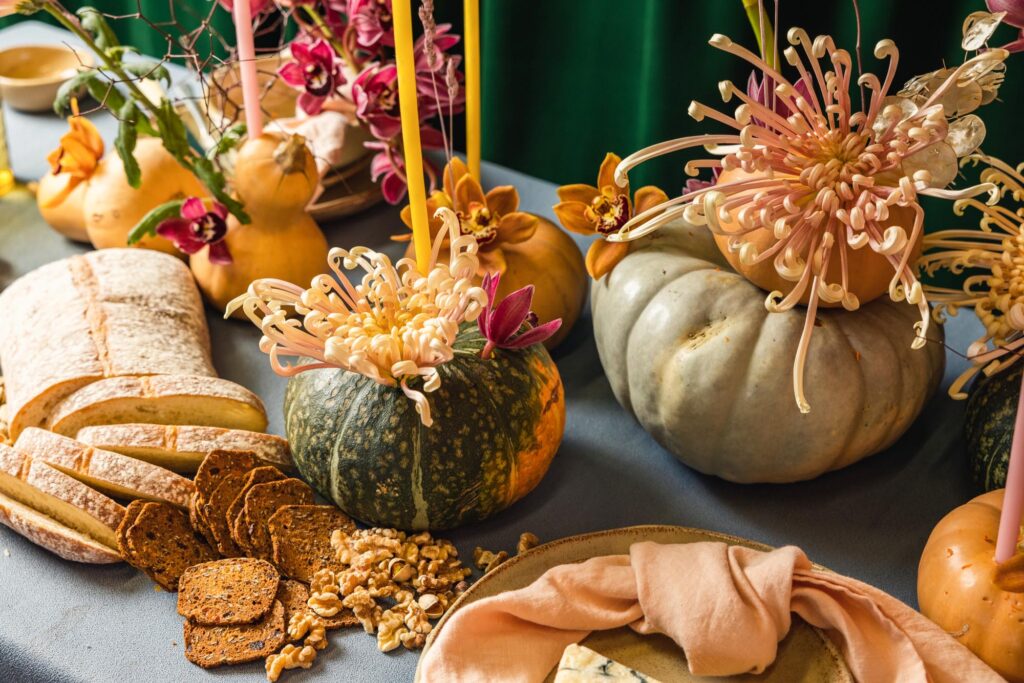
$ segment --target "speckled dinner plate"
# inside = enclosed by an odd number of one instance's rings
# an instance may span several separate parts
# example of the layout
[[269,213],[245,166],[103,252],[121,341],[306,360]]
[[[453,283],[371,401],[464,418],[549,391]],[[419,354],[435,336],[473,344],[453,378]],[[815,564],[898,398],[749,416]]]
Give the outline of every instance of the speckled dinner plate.
[[[716,678],[697,677],[690,674],[683,652],[668,638],[660,635],[642,636],[625,627],[592,633],[583,644],[634,669],[667,683],[698,681],[764,681],[794,683],[853,683],[853,678],[833,643],[820,631],[794,615],[791,631],[780,644],[776,662],[763,674]],[[575,563],[597,556],[628,553],[629,546],[636,542],[681,543],[716,541],[770,551],[769,546],[739,538],[699,529],[650,525],[603,531],[566,538],[548,543],[507,561],[473,585],[438,623],[426,642],[425,653],[436,639],[444,636],[445,624],[460,608],[474,601],[527,586],[549,569],[560,564]],[[553,670],[546,680],[551,681],[554,676]],[[419,669],[415,681],[421,680]]]

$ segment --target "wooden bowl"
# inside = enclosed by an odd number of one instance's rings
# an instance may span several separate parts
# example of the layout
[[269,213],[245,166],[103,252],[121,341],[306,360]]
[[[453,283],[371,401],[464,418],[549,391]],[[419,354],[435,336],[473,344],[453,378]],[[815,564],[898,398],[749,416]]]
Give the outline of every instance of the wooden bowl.
[[37,44],[16,46],[0,50],[0,93],[5,101],[14,109],[31,112],[45,111],[50,109],[60,86],[73,77],[81,70],[93,66],[92,54],[83,50],[75,51],[64,45]]

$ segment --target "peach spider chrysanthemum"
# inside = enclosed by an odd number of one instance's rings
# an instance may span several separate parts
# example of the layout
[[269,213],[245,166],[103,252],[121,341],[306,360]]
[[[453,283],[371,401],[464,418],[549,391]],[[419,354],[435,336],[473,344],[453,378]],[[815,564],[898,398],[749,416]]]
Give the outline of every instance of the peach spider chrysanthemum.
[[[793,367],[794,396],[802,413],[810,410],[803,388],[803,369],[819,304],[836,305],[855,311],[861,303],[851,287],[850,252],[867,247],[894,269],[887,293],[895,301],[906,300],[920,308],[915,349],[924,345],[931,312],[910,261],[923,232],[923,213],[918,194],[953,199],[995,191],[989,183],[958,191],[944,189],[956,176],[957,158],[977,148],[984,130],[972,116],[950,123],[940,101],[953,89],[972,84],[999,67],[1007,55],[1005,50],[988,50],[966,61],[919,101],[887,96],[895,77],[899,54],[891,40],[883,40],[875,47],[875,57],[890,59],[884,81],[867,72],[856,83],[868,91],[864,111],[855,111],[851,94],[852,62],[849,52],[836,47],[831,37],[819,36],[812,42],[803,29],[790,29],[785,60],[795,68],[810,97],[805,97],[789,80],[756,55],[722,35],[713,36],[709,44],[748,61],[773,83],[776,100],[789,111],[788,117],[754,100],[728,80],[718,84],[723,101],[741,100],[733,117],[693,101],[689,114],[698,121],[708,117],[735,129],[732,133],[686,137],[654,145],[628,156],[617,168],[616,181],[624,185],[629,169],[655,156],[692,147],[704,147],[721,158],[688,162],[686,172],[695,176],[701,167],[719,169],[724,173],[715,186],[690,191],[635,216],[608,241],[634,240],[681,216],[725,239],[744,267],[768,263],[783,280],[793,283],[788,292],[770,291],[765,304],[771,312],[786,311],[805,299],[808,311]],[[771,240],[760,252],[751,238],[767,233]],[[909,226],[896,224],[897,212],[911,217]],[[806,63],[795,46],[801,47]]]
[[973,199],[962,199],[955,203],[954,212],[961,215],[970,207],[981,211],[980,230],[957,229],[935,232],[924,237],[925,253],[918,262],[920,268],[931,276],[942,267],[957,275],[971,269],[960,290],[927,284],[924,291],[935,304],[935,318],[941,321],[947,316],[956,316],[961,307],[972,307],[985,328],[984,334],[970,345],[967,354],[973,364],[950,386],[949,393],[955,398],[967,398],[963,387],[980,371],[990,376],[1012,365],[1024,348],[1024,163],[1014,168],[995,158],[978,154],[964,161],[985,162],[989,166],[981,173],[981,181],[996,183],[1003,199],[1010,195],[1018,205],[1015,210],[1002,204],[988,205]]
[[[439,389],[441,380],[436,367],[454,358],[453,346],[462,322],[476,320],[487,303],[487,292],[473,283],[478,267],[477,242],[473,236],[459,234],[458,217],[448,208],[437,210],[445,228],[435,237],[430,270],[423,276],[413,259],[403,258],[394,265],[386,255],[364,247],[330,249],[328,260],[333,275],[317,275],[308,289],[277,279],[254,280],[247,292],[228,304],[227,315],[241,307],[250,320],[264,332],[259,348],[269,355],[272,368],[278,375],[293,376],[304,371],[323,368],[338,368],[363,375],[382,385],[398,387],[414,402],[424,426],[432,426],[430,407],[425,394]],[[446,262],[438,262],[438,254],[446,236],[451,253]],[[360,281],[352,284],[345,271],[360,268],[366,272]],[[418,377],[422,379],[421,390],[409,385],[409,381]],[[290,358],[315,361],[303,364],[281,360]],[[302,317],[289,316],[290,310]]]

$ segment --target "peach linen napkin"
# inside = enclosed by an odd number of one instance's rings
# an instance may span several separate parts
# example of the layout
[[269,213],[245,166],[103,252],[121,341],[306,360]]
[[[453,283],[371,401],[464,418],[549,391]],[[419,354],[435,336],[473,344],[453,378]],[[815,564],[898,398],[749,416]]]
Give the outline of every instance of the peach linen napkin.
[[1004,680],[935,624],[886,593],[848,577],[814,570],[806,555],[795,546],[764,552],[718,542],[664,545],[646,542],[632,545],[630,554],[593,558],[582,563],[553,567],[528,587],[474,602],[454,613],[421,661],[421,683],[515,682],[538,683],[554,668],[566,646],[583,639],[592,631],[628,625],[641,634],[665,633],[683,649],[693,674],[715,676],[762,672],[776,657],[778,642],[789,632],[792,612],[825,631],[835,641],[856,679],[865,683],[884,682],[995,683]]

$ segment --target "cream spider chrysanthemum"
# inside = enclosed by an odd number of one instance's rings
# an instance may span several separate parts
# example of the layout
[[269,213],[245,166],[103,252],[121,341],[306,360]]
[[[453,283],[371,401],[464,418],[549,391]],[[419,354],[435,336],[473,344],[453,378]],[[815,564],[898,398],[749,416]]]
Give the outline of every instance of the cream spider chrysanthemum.
[[[884,82],[869,72],[858,77],[864,111],[855,111],[851,88],[853,67],[849,52],[836,47],[831,37],[821,35],[812,41],[804,30],[795,27],[788,32],[789,47],[782,53],[798,75],[799,88],[761,58],[722,35],[712,37],[710,45],[750,62],[775,89],[759,102],[727,80],[718,85],[723,101],[741,100],[733,116],[693,101],[688,113],[699,122],[707,117],[735,129],[733,133],[687,137],[654,145],[625,158],[616,170],[616,182],[626,183],[629,169],[658,155],[699,146],[721,158],[690,161],[686,173],[696,175],[702,167],[721,171],[717,184],[680,195],[633,217],[609,241],[632,241],[681,216],[694,224],[706,224],[739,268],[771,270],[761,282],[744,272],[769,292],[765,306],[774,313],[805,303],[808,310],[793,368],[794,397],[802,413],[811,410],[804,393],[803,370],[819,304],[856,310],[862,301],[887,292],[894,301],[906,300],[920,309],[915,349],[924,345],[931,312],[910,262],[923,234],[923,214],[919,194],[953,199],[995,191],[989,184],[958,191],[944,189],[956,176],[958,158],[976,149],[985,133],[979,117],[944,111],[944,100],[961,101],[962,91],[996,87],[1007,51],[994,49],[980,53],[948,73],[939,83],[926,82],[913,97],[887,96],[895,78],[898,52],[891,40],[878,42],[874,56],[890,60]],[[849,265],[866,246],[883,266],[893,269],[870,294],[855,293],[866,277],[861,268]]]
[[[364,247],[330,250],[328,262],[334,275],[317,275],[308,289],[277,279],[254,280],[246,293],[228,304],[228,314],[240,308],[263,333],[259,348],[269,355],[272,368],[278,375],[291,376],[312,369],[336,368],[359,373],[383,385],[399,387],[415,404],[423,425],[432,426],[430,407],[425,394],[438,390],[441,380],[436,367],[454,358],[453,346],[462,322],[476,320],[487,303],[487,293],[473,282],[478,267],[477,242],[472,236],[460,234],[458,217],[449,209],[438,210],[444,226],[434,241],[430,271],[423,276],[412,259],[402,258],[394,266],[388,256]],[[446,263],[437,261],[444,237],[448,237],[451,255]],[[359,267],[367,272],[359,283],[352,284],[345,272]],[[307,358],[316,362],[300,364],[281,360]],[[415,378],[422,378],[421,390],[408,383]]]
[[919,267],[931,276],[942,267],[957,275],[972,269],[960,290],[926,284],[925,293],[935,304],[935,318],[941,321],[947,316],[956,316],[961,307],[972,307],[985,327],[985,334],[970,345],[967,356],[974,362],[951,386],[949,392],[954,398],[965,398],[964,386],[980,371],[992,375],[1013,363],[1024,348],[1024,215],[1024,163],[1014,168],[995,158],[978,154],[964,160],[976,163],[981,161],[989,165],[981,174],[981,181],[997,184],[1003,200],[1009,195],[1018,205],[1015,210],[1001,204],[989,205],[973,199],[961,199],[954,206],[955,213],[961,216],[968,207],[981,211],[980,230],[958,229],[937,232],[924,237],[925,253],[919,261]]

